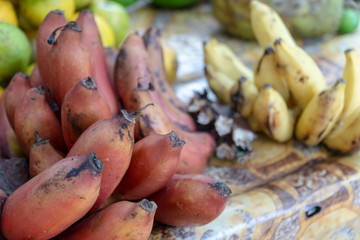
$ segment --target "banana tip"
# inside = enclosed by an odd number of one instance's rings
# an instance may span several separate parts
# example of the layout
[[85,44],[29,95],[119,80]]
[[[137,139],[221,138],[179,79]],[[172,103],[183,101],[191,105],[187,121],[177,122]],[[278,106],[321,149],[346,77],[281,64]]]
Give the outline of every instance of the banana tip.
[[213,184],[212,183],[211,187],[218,191],[220,195],[224,198],[225,198],[229,197],[232,193],[231,189],[224,183],[220,182],[217,182]]
[[265,48],[264,53],[264,55],[269,55],[274,53],[275,52],[273,47],[270,45],[269,45]]
[[274,42],[274,46],[275,46],[282,43],[282,39],[280,38],[276,39]]
[[347,53],[349,53],[355,50],[354,48],[349,48],[344,51],[345,55]]
[[155,202],[153,201],[148,201],[147,199],[143,199],[140,204],[140,205],[144,210],[148,212],[152,212],[156,210],[157,208],[157,206]]

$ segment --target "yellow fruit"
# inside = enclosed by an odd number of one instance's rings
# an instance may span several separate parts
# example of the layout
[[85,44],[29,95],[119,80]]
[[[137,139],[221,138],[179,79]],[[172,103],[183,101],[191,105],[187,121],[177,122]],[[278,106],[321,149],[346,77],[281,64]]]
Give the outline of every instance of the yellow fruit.
[[[100,16],[94,13],[95,22],[96,22],[100,35],[102,42],[103,46],[106,47],[115,47],[115,36],[112,28],[106,20]],[[73,21],[75,21],[77,19],[79,12],[76,12],[72,18],[70,19]]]
[[31,47],[29,41],[26,36],[24,32],[19,28],[9,23],[5,22],[0,22],[0,83],[4,86],[6,85],[13,75],[17,72],[26,70],[24,69],[29,63],[31,55]]
[[35,26],[39,27],[43,20],[50,11],[57,9],[63,10],[66,18],[68,21],[72,17],[75,11],[75,4],[74,0],[21,0],[20,3],[20,13],[24,18],[26,20],[31,24]]
[[178,62],[176,53],[173,48],[172,48],[163,41],[161,41],[162,48],[163,52],[163,57],[165,70],[167,78],[170,84],[173,84],[175,81],[177,73],[178,66]]
[[89,7],[95,14],[100,16],[107,21],[112,28],[114,33],[115,39],[115,47],[119,46],[128,34],[130,27],[130,18],[127,12],[125,7],[118,3],[109,1],[102,1],[100,2],[96,2],[92,3]]
[[104,47],[114,47],[116,46],[115,42],[115,38],[114,31],[106,20],[100,16],[96,14],[94,14],[95,20],[98,27],[102,42]]
[[12,24],[16,26],[18,26],[18,23],[16,13],[12,4],[10,1],[0,0],[0,21],[4,21]]

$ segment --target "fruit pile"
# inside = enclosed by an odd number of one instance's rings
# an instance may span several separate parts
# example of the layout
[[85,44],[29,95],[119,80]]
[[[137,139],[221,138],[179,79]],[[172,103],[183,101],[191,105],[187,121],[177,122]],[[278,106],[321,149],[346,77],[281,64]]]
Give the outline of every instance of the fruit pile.
[[[330,34],[345,34],[354,32],[358,28],[359,20],[359,3],[355,3],[355,0],[340,0],[336,1],[330,0],[317,1],[309,0],[295,0],[289,1],[267,0],[259,0],[274,9],[281,16],[289,30],[294,36],[302,39],[311,38],[315,38]],[[214,16],[228,33],[234,36],[241,37],[242,39],[255,40],[255,36],[252,30],[250,19],[250,0],[239,0],[235,1],[229,0],[212,0],[212,8]]]
[[55,10],[48,13],[39,28],[37,36],[37,62],[30,76],[20,72],[15,74],[2,95],[0,109],[0,145],[2,157],[0,167],[16,174],[2,176],[1,185],[10,186],[0,190],[2,203],[1,230],[6,239],[116,239],[148,239],[153,225],[153,221],[174,226],[196,226],[206,224],[215,219],[224,209],[231,192],[228,186],[202,173],[213,150],[215,143],[212,134],[196,131],[194,121],[187,111],[187,106],[177,98],[167,80],[163,60],[160,30],[150,27],[143,36],[133,33],[128,35],[116,54],[105,54],[93,12],[85,10],[80,11],[75,21],[67,21],[62,11]]
[[345,51],[346,62],[342,78],[333,83],[327,83],[321,71],[312,57],[297,45],[284,23],[276,12],[267,5],[258,1],[251,1],[250,6],[250,16],[252,29],[259,44],[263,49],[263,54],[255,64],[253,72],[247,68],[229,47],[212,38],[204,46],[204,59],[206,66],[205,71],[210,88],[221,102],[230,105],[246,118],[254,131],[262,132],[272,139],[279,142],[286,142],[294,137],[308,146],[315,146],[321,143],[327,148],[338,153],[345,154],[360,148],[360,128],[358,123],[360,116],[360,74],[359,70],[360,64],[359,56],[353,48]]

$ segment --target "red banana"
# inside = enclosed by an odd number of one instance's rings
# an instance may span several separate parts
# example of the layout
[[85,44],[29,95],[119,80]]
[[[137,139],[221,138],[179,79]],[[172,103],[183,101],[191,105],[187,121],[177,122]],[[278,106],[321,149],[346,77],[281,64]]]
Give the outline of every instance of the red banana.
[[25,183],[30,179],[28,165],[28,159],[27,159],[23,157],[11,157],[13,158],[3,159],[3,160],[0,164],[0,189],[4,191],[7,195],[11,195],[14,191]]
[[143,37],[144,39],[145,45],[148,52],[152,68],[154,72],[156,77],[154,82],[155,88],[159,88],[160,90],[169,102],[183,112],[187,112],[187,108],[186,104],[179,100],[176,95],[168,81],[166,74],[162,46],[160,42],[161,34],[160,30],[155,27],[150,27],[145,33]]
[[[158,105],[154,105],[154,107],[145,110],[138,117],[135,133],[137,139],[145,137],[155,133],[160,134],[164,134],[173,130],[177,133],[178,137],[184,140],[187,144],[184,145],[180,155],[180,159],[178,167],[176,171],[178,173],[201,173],[207,165],[207,161],[210,157],[212,155],[215,144],[214,138],[208,132],[188,132],[179,128],[170,120],[166,114]],[[133,96],[131,99],[135,99],[133,107],[137,105],[144,105],[152,100],[151,99],[146,90],[135,90],[133,92]]]
[[4,96],[1,97],[0,106],[0,156],[4,158],[19,157],[23,156],[23,153],[21,148],[17,137],[14,130],[9,121],[7,115],[5,108],[5,101]]
[[157,207],[155,203],[145,199],[139,202],[135,202],[123,201],[114,203],[102,210],[90,216],[71,227],[62,234],[55,238],[55,240],[97,240],[102,239],[141,240],[145,240],[149,239],[153,224],[154,217]]
[[43,138],[48,139],[54,148],[62,152],[66,153],[67,149],[64,141],[60,124],[55,114],[46,100],[46,88],[40,86],[38,87],[29,89],[21,101],[16,107],[14,117],[14,128],[15,132],[25,156],[29,156],[29,152],[32,145],[36,139],[34,132],[37,131]]
[[154,27],[150,27],[143,36],[144,44],[146,48],[149,61],[149,65],[153,74],[152,82],[154,85],[154,92],[155,93],[151,94],[155,102],[159,104],[172,121],[174,121],[178,126],[184,130],[191,131],[196,130],[196,124],[192,117],[188,114],[186,110],[187,108],[185,104],[178,99],[169,84],[167,79],[163,57],[162,47],[160,41],[160,31]]
[[71,88],[65,95],[61,109],[61,117],[62,131],[66,145],[70,149],[82,133],[92,124],[99,120],[111,117],[111,112],[107,102],[103,98],[100,94],[98,86],[91,77],[86,77]]
[[[36,61],[38,65],[40,74],[43,84],[47,84],[49,79],[48,68],[48,63],[47,65],[49,55],[52,45],[49,45],[47,41],[52,32],[57,28],[65,25],[67,21],[66,20],[63,11],[59,10],[54,10],[49,12],[42,22],[38,30],[36,42]],[[58,33],[55,37],[55,40],[58,36]],[[36,84],[31,86],[36,87]]]
[[[116,81],[115,85],[118,92],[121,92],[120,97],[125,101],[126,96],[124,96],[123,92],[134,88],[139,83],[143,86],[148,86],[149,84],[155,88],[150,88],[149,93],[154,102],[159,105],[172,121],[178,126],[183,129],[190,130],[195,130],[196,125],[192,117],[188,114],[179,110],[171,104],[168,100],[164,98],[164,94],[160,90],[156,84],[155,86],[156,78],[153,73],[146,49],[142,38],[136,34],[130,34],[120,48],[118,60],[124,62],[117,66],[125,68],[123,75],[115,76],[120,79],[127,78],[127,74],[133,74],[127,71],[137,71],[138,79],[133,79],[132,87],[128,88],[123,85],[123,80]],[[129,65],[133,67],[129,69],[125,69]],[[125,107],[128,104],[124,103]],[[152,61],[156,61],[153,58]]]
[[110,47],[106,47],[104,48],[106,60],[107,70],[109,77],[109,79],[111,83],[111,87],[114,89],[115,89],[114,78],[115,70],[115,66],[117,54],[117,52],[114,48]]
[[144,198],[162,188],[170,179],[174,174],[177,168],[180,156],[180,153],[185,142],[179,139],[173,130],[171,133],[163,135],[157,134],[150,135],[135,143],[131,160],[130,165],[125,175],[114,192],[113,195],[121,199],[130,200],[135,200]]
[[0,216],[1,216],[6,199],[7,201],[8,196],[1,188],[0,191]]
[[41,85],[45,85],[44,84],[41,77],[39,69],[37,62],[34,66],[34,67],[31,73],[29,78],[30,86],[33,87],[37,87]]
[[29,169],[30,177],[33,177],[37,175],[52,165],[65,157],[65,155],[55,149],[54,148],[51,144],[49,140],[41,138],[38,132],[35,132],[36,139],[32,146],[31,146],[29,154]]
[[21,72],[17,72],[13,77],[6,88],[3,94],[3,97],[5,102],[5,106],[7,117],[12,127],[14,127],[14,115],[16,107],[18,104],[22,99],[26,92],[31,88],[29,78],[30,77],[26,74]]
[[113,117],[119,113],[119,101],[111,84],[107,70],[105,54],[101,39],[92,11],[85,9],[80,12],[76,21],[77,21],[83,33],[84,39],[92,55],[94,60],[95,80],[100,92],[101,92],[106,101],[109,105]]
[[[60,107],[67,91],[79,81],[88,76],[94,77],[94,62],[90,51],[85,43],[82,31],[77,22],[69,22],[64,26],[53,31],[48,40],[53,46],[52,47],[47,61],[48,67],[48,85],[54,96],[56,102]],[[60,30],[61,32],[59,36],[55,41],[52,37]]]
[[96,157],[95,153],[91,153],[86,156],[64,158],[47,169],[21,186],[10,195],[5,204],[1,220],[1,229],[5,237],[10,240],[32,239],[43,240],[49,239],[57,235],[84,216],[94,203],[99,193],[100,186],[101,174],[103,167],[103,163]]
[[135,114],[128,114],[125,110],[121,110],[121,113],[117,116],[107,119],[100,120],[94,123],[83,132],[70,150],[67,156],[80,156],[87,152],[92,151],[96,152],[101,160],[105,164],[101,184],[100,194],[96,202],[90,212],[96,211],[107,199],[112,193],[121,180],[129,166],[131,158],[134,142],[134,136]]
[[220,215],[226,206],[227,201],[231,194],[230,188],[225,184],[217,181],[211,177],[202,174],[190,175],[185,175],[175,174],[165,187],[147,198],[153,201],[159,206],[155,215],[155,220],[168,225],[177,226],[197,226],[204,225],[212,221]]
[[[158,134],[167,134],[173,130],[177,133],[177,135],[187,143],[182,149],[181,154],[180,161],[177,172],[182,173],[198,173],[202,172],[206,165],[208,159],[211,155],[215,144],[215,140],[209,133],[203,132],[188,132],[181,129],[174,124],[159,105],[154,104],[154,106],[143,111],[136,123],[135,138],[140,139],[155,133]],[[136,57],[136,52],[129,52],[123,48],[130,40],[126,40],[123,46],[120,50],[117,59],[115,73],[115,83],[117,91],[125,108],[130,112],[134,112],[142,106],[153,102],[153,98],[151,97],[149,88],[151,88],[150,80],[147,73],[149,72],[147,64],[141,64],[142,61]],[[129,37],[136,39],[133,34]]]

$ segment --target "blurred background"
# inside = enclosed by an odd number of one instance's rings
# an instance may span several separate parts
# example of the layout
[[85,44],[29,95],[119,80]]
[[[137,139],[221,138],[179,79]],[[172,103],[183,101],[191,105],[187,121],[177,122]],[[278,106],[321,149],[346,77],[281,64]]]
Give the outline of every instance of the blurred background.
[[[154,25],[161,29],[169,58],[168,67],[173,69],[170,78],[173,83],[177,79],[176,83],[190,82],[203,77],[202,43],[212,37],[216,37],[220,41],[226,42],[242,59],[249,67],[253,66],[254,59],[258,56],[260,49],[255,41],[249,22],[249,0],[116,0],[0,0],[0,39],[6,39],[10,41],[0,41],[0,80],[2,87],[6,85],[15,72],[23,71],[30,75],[35,62],[37,29],[48,12],[55,9],[63,10],[68,21],[75,20],[79,11],[83,9],[89,9],[93,11],[99,28],[104,47],[117,50],[128,33],[134,31],[143,32],[149,25]],[[306,50],[315,55],[325,52],[331,58],[333,52],[336,59],[339,48],[339,43],[334,51],[333,39],[345,39],[341,36],[357,36],[359,17],[359,2],[352,0],[263,0],[280,14],[288,27],[297,40]],[[180,98],[187,99],[180,92]]]

